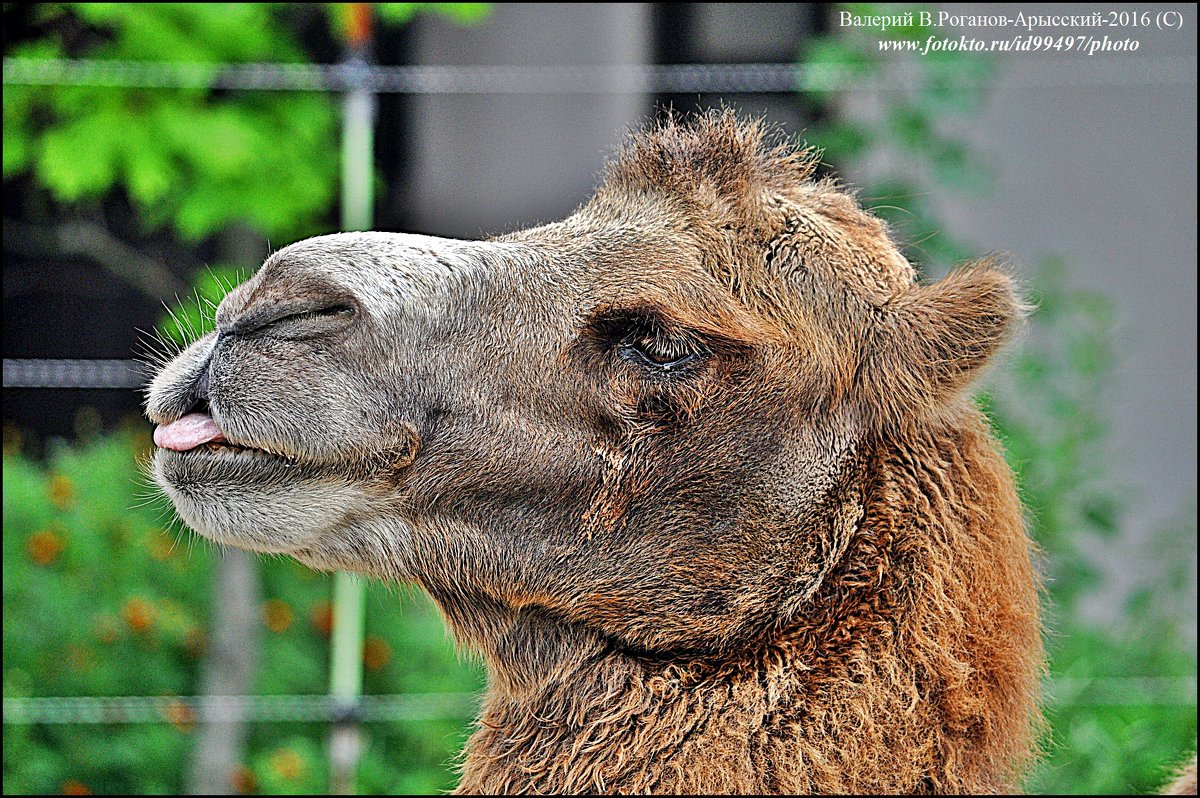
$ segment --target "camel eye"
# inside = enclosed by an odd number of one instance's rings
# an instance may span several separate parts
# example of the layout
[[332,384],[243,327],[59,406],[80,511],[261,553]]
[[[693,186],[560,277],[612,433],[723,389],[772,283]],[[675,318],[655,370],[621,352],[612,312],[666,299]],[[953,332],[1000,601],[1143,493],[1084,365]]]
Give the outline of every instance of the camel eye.
[[661,373],[677,372],[681,369],[698,361],[704,356],[697,342],[667,339],[652,338],[624,342],[619,346],[618,351],[621,357],[626,360]]
[[342,329],[359,314],[354,304],[332,302],[325,305],[319,304],[276,307],[245,315],[226,328],[226,334],[252,336],[271,334],[281,338],[294,339],[310,338]]
[[602,350],[611,353],[621,360],[638,367],[651,376],[660,377],[685,373],[710,355],[710,350],[694,333],[673,323],[663,321],[654,311],[625,311],[608,312],[592,321],[592,335]]

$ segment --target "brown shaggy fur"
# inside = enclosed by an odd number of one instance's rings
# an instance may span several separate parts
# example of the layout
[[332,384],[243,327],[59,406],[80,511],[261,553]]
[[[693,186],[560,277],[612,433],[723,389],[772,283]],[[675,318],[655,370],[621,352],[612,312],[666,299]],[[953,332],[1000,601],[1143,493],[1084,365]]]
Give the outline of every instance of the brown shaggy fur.
[[942,425],[907,431],[902,439],[881,440],[873,454],[861,520],[844,557],[813,599],[813,611],[741,656],[661,660],[615,656],[597,647],[580,651],[536,694],[511,695],[493,689],[468,749],[461,793],[789,793],[1002,792],[1011,790],[1030,761],[1037,728],[1037,681],[1041,666],[1034,578],[1010,475],[981,421],[972,410],[956,429]]
[[942,426],[909,430],[903,438],[881,441],[874,453],[861,520],[844,557],[813,599],[813,611],[741,656],[663,660],[615,656],[597,647],[580,651],[576,660],[559,663],[555,677],[533,695],[491,691],[467,754],[461,793],[843,793],[971,793],[1011,791],[1030,762],[1037,728],[1037,681],[1041,666],[1034,578],[1010,475],[979,417],[966,417],[957,429]]
[[[586,634],[555,641],[538,684],[514,686],[494,671],[505,657],[492,655],[493,679],[476,733],[467,746],[460,793],[974,793],[1011,791],[1033,760],[1039,727],[1038,680],[1043,668],[1037,584],[1013,479],[980,413],[959,395],[979,368],[1007,337],[1019,308],[1009,278],[985,266],[963,271],[932,287],[913,287],[914,274],[878,222],[831,182],[811,183],[812,158],[807,152],[765,144],[763,130],[724,113],[688,126],[671,123],[634,138],[591,204],[564,225],[612,222],[652,197],[666,197],[705,244],[709,269],[752,311],[760,330],[743,320],[716,321],[728,337],[770,336],[773,323],[805,338],[834,392],[826,401],[863,419],[871,434],[842,486],[842,525],[828,551],[845,550],[809,601],[739,649],[673,657],[631,653]],[[810,293],[800,303],[773,290],[765,269],[808,273],[790,276]],[[865,350],[854,319],[863,314],[882,320]],[[508,645],[534,646],[538,625],[513,629]],[[812,319],[813,305],[835,319]]]

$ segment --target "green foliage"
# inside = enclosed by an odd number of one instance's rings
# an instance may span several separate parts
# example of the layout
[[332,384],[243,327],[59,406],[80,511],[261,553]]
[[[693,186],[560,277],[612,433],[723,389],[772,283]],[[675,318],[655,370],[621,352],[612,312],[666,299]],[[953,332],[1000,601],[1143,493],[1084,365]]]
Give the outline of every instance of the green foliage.
[[[237,220],[269,236],[296,237],[319,231],[334,198],[338,168],[336,97],[312,92],[221,92],[204,89],[154,89],[77,86],[4,86],[4,177],[29,171],[61,203],[96,201],[117,187],[124,189],[147,229],[169,225],[185,238],[198,240]],[[8,56],[31,58],[85,57],[108,60],[155,61],[209,64],[214,73],[222,64],[254,61],[299,62],[304,53],[286,32],[283,8],[269,4],[76,4],[47,4],[39,11],[49,36],[15,48]]]
[[[193,560],[174,534],[159,523],[160,508],[129,508],[141,502],[130,437],[104,439],[88,450],[59,449],[48,468],[6,454],[3,465],[3,605],[4,696],[57,695],[187,694],[196,680],[205,622],[203,615],[209,559]],[[71,726],[6,727],[4,738],[5,792],[56,793],[71,778],[96,788],[141,791],[172,791],[178,762],[188,754],[188,740],[166,724],[81,730]]]
[[[1190,540],[1194,554],[1194,522],[1161,530],[1151,543],[1161,565],[1126,605],[1108,610],[1122,622],[1099,626],[1081,613],[1084,602],[1111,589],[1089,553],[1118,533],[1124,523],[1126,497],[1113,484],[1106,466],[1108,428],[1098,407],[1113,363],[1111,336],[1113,309],[1102,297],[1068,287],[1062,262],[1050,261],[1035,276],[1040,306],[1032,321],[1035,331],[1024,339],[1005,368],[1010,380],[982,399],[1018,477],[1034,536],[1043,550],[1040,565],[1048,586],[1047,626],[1051,684],[1096,680],[1116,687],[1075,695],[1061,690],[1046,707],[1051,726],[1046,758],[1026,788],[1038,793],[1153,793],[1165,778],[1165,771],[1196,744],[1196,694],[1177,685],[1196,674],[1196,651],[1182,632],[1190,611],[1181,602],[1187,591],[1186,564],[1180,546]],[[1142,676],[1168,689],[1146,691]]]
[[461,24],[477,24],[489,16],[491,9],[491,3],[378,3],[374,7],[380,19],[392,24],[402,24],[408,22],[418,14],[431,12],[442,15]]
[[[994,424],[1018,478],[1034,536],[1042,550],[1041,567],[1047,579],[1051,681],[1141,677],[1195,677],[1197,652],[1181,630],[1193,611],[1170,599],[1185,595],[1186,581],[1180,549],[1195,551],[1195,514],[1175,529],[1163,529],[1153,543],[1164,552],[1156,580],[1141,589],[1128,606],[1111,611],[1125,621],[1100,627],[1084,617],[1080,607],[1104,589],[1103,577],[1088,552],[1121,530],[1128,496],[1113,484],[1106,466],[1108,426],[1099,409],[1113,363],[1113,306],[1102,297],[1070,287],[1062,261],[1043,263],[1030,280],[1037,309],[1022,340],[1003,370],[1008,380],[980,400]],[[928,273],[939,273],[973,254],[974,248],[950,236],[927,199],[934,187],[974,191],[987,186],[988,172],[963,141],[963,131],[985,95],[991,64],[977,53],[881,54],[876,43],[882,37],[922,41],[941,32],[916,24],[883,32],[857,28],[813,41],[804,52],[805,73],[850,78],[858,88],[889,86],[866,102],[850,104],[834,92],[814,92],[824,118],[808,130],[808,141],[824,148],[825,161],[843,168],[867,158],[898,165],[873,177],[860,196],[909,242],[905,254]],[[1102,694],[1056,695],[1046,709],[1052,729],[1045,760],[1026,787],[1048,793],[1152,792],[1196,741],[1195,690],[1178,692],[1178,683],[1164,695],[1144,694],[1136,678]],[[860,14],[897,13],[896,5],[856,4],[844,6]],[[903,74],[900,88],[885,82]]]
[[1168,776],[1169,768],[1180,762],[1196,743],[1195,691],[1180,688],[1178,684],[1195,678],[1196,653],[1183,643],[1170,620],[1151,612],[1133,610],[1117,632],[1078,625],[1059,626],[1059,633],[1050,640],[1052,678],[1086,682],[1116,677],[1111,689],[1086,691],[1077,698],[1055,701],[1046,708],[1052,732],[1047,744],[1047,758],[1026,786],[1029,791],[1044,794],[1148,794],[1157,792]]
[[[195,695],[199,689],[200,663],[213,622],[209,607],[210,574],[217,551],[169,519],[163,500],[147,503],[148,489],[135,464],[151,450],[147,432],[141,427],[100,438],[86,446],[60,447],[41,465],[10,451],[3,460],[3,641],[5,698],[55,695]],[[5,793],[58,793],[72,780],[98,793],[181,793],[196,729],[185,717],[157,724],[5,726]],[[477,692],[482,685],[479,670],[458,661],[436,610],[422,595],[371,583],[368,599],[365,691],[372,693]],[[330,579],[288,560],[263,561],[263,663],[256,688],[258,694],[323,694],[327,686]],[[462,744],[466,719],[456,703],[442,719],[366,724],[367,746],[360,772],[360,788],[367,793],[432,793],[452,787],[453,775],[446,765]],[[260,793],[323,793],[327,786],[326,723],[263,723],[252,726],[249,755],[240,781]]]
[[[169,226],[182,237],[196,241],[238,221],[265,235],[290,240],[325,231],[336,191],[339,168],[337,95],[314,92],[220,91],[197,88],[148,89],[99,86],[33,86],[5,84],[3,91],[4,177],[30,173],[57,201],[74,205],[95,202],[117,188],[124,190],[147,230]],[[6,50],[6,56],[33,59],[62,58],[188,63],[202,73],[214,73],[225,64],[256,62],[293,63],[306,60],[294,29],[303,9],[297,4],[237,3],[178,3],[142,4],[69,3],[40,5],[37,14],[47,36]],[[434,13],[468,24],[484,19],[490,6],[477,3],[380,4],[376,9],[383,23],[401,24],[419,13]],[[328,4],[333,17],[344,4]]]

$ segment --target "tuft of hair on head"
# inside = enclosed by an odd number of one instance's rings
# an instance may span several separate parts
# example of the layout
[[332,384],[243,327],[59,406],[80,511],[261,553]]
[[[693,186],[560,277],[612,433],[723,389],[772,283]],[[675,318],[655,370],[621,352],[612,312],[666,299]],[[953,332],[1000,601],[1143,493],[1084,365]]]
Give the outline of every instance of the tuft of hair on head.
[[770,126],[761,118],[741,118],[733,110],[721,109],[686,118],[670,111],[662,121],[627,137],[616,160],[608,167],[601,188],[632,193],[654,192],[703,205],[722,204],[741,217],[754,216],[756,203],[771,192],[785,192],[811,180],[819,162],[819,153],[815,148],[794,144],[778,127]]

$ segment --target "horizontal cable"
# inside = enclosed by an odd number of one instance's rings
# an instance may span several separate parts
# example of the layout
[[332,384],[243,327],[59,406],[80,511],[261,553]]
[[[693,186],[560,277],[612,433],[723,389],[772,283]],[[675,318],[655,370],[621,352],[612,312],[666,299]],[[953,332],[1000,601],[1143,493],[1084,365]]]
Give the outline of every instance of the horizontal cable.
[[[741,93],[792,92],[801,88],[796,64],[696,65],[502,66],[378,66],[359,63],[335,64],[219,64],[78,60],[8,59],[4,61],[4,83],[34,85],[79,85],[118,87],[330,91],[364,88],[379,93],[425,94],[568,94],[670,92],[726,92]],[[809,83],[830,83],[830,76],[818,70],[809,77]]]
[[[388,722],[468,718],[478,710],[479,697],[468,692],[395,695],[368,695],[349,701],[326,695],[224,696],[159,697],[155,696],[97,697],[28,697],[3,699],[4,725],[55,724],[106,724],[225,722],[329,722],[352,719],[364,722]],[[1050,703],[1058,707],[1135,705],[1196,706],[1196,677],[1057,678],[1046,683]]]
[[148,383],[148,365],[132,359],[12,359],[4,358],[3,363],[3,387],[8,388],[51,388],[140,389]]
[[[637,64],[494,66],[378,66],[359,61],[339,64],[211,64],[139,61],[7,58],[3,64],[4,84],[152,88],[193,88],[335,92],[357,89],[400,94],[561,94],[720,93],[750,94],[806,91],[866,91],[911,88],[913,80],[921,76],[920,65],[909,61],[890,62],[878,77],[867,77],[848,65],[776,63],[647,65]],[[1063,56],[1041,59],[1046,73],[1024,78],[1021,88],[1090,85],[1196,85],[1196,58],[1192,56],[1136,56],[1105,60]],[[963,86],[988,87],[990,79],[963,73],[959,79]]]
[[5,725],[52,724],[106,724],[225,722],[257,721],[262,722],[327,722],[352,719],[364,722],[388,722],[471,717],[478,708],[478,697],[468,693],[369,695],[350,702],[327,695],[159,697],[155,696],[95,697],[46,697],[4,698],[3,721]]

